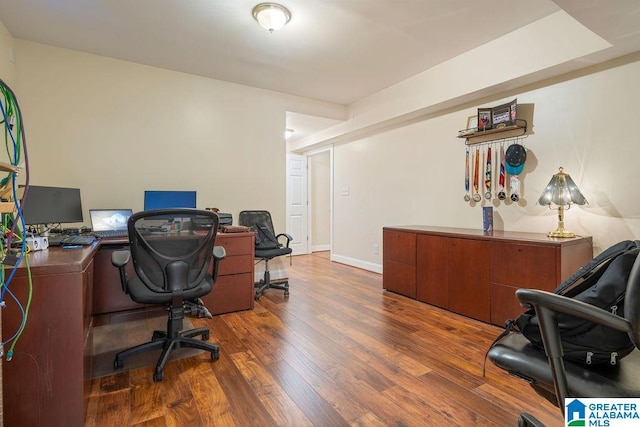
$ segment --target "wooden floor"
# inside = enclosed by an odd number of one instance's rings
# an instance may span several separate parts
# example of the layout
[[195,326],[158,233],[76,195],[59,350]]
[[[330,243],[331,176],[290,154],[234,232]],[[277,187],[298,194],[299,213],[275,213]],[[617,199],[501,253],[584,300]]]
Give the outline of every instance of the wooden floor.
[[549,426],[563,425],[559,410],[535,394],[526,383],[509,376],[488,363],[486,377],[481,376],[484,354],[500,329],[384,291],[380,275],[331,262],[326,254],[293,257],[293,266],[287,266],[290,279],[291,296],[284,300],[281,291],[270,290],[257,302],[254,310],[217,316],[210,320],[193,319],[194,326],[205,325],[211,328],[211,341],[221,344],[220,359],[212,363],[206,355],[168,362],[162,382],[153,383],[151,366],[92,381],[86,426],[350,426],[515,426],[519,411],[527,410]]

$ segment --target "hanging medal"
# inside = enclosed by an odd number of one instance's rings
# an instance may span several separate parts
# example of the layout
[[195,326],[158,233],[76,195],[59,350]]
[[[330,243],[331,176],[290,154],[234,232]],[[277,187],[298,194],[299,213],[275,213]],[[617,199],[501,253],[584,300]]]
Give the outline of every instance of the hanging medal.
[[506,194],[505,190],[506,180],[505,157],[504,146],[505,145],[501,144],[500,151],[499,179],[498,184],[499,191],[498,192],[498,200],[506,200]]
[[490,201],[492,192],[492,150],[491,146],[488,146],[486,161],[485,176],[485,198]]
[[506,172],[510,174],[510,188],[511,192],[510,199],[514,202],[518,202],[520,195],[520,183],[519,176],[522,172],[526,161],[526,149],[518,143],[516,143],[509,146],[506,152],[505,159]]
[[480,163],[479,159],[480,155],[478,147],[476,148],[474,165],[473,180],[473,191],[474,189],[473,200],[477,202],[481,201],[481,196],[479,193],[479,169]]
[[466,149],[465,164],[465,192],[464,199],[467,203],[471,198],[469,193],[470,187],[470,179],[469,170],[470,164],[469,157],[470,155],[469,148],[468,145]]

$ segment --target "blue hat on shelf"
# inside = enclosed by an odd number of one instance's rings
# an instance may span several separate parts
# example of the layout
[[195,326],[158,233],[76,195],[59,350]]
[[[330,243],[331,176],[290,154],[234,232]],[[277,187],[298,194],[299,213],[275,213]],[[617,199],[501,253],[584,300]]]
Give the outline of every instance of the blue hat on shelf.
[[523,170],[527,155],[526,150],[522,145],[518,144],[513,144],[508,147],[505,155],[506,167],[506,172],[511,175],[519,175]]

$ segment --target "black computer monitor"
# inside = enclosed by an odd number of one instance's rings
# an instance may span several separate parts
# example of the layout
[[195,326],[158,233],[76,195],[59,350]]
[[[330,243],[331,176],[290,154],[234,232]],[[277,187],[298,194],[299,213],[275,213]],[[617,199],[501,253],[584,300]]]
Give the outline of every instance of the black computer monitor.
[[196,208],[196,191],[144,191],[144,210],[148,210],[168,208]]
[[21,207],[23,212],[24,220],[27,225],[32,225],[62,223],[72,223],[83,222],[83,216],[81,202],[80,189],[30,185]]

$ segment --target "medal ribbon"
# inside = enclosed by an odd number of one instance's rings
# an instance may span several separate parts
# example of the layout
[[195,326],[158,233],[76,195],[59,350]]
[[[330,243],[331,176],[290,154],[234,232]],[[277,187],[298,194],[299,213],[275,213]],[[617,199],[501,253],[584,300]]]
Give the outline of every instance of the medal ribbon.
[[492,188],[492,173],[491,169],[492,161],[492,148],[490,147],[489,146],[486,160],[485,179],[485,186],[486,190],[490,193]]
[[479,187],[479,175],[478,177],[479,171],[479,150],[477,147],[475,157],[475,164],[473,180],[473,186],[475,193],[478,193]]
[[469,158],[470,152],[469,154],[469,149],[467,146],[466,150],[465,169],[465,190],[468,195],[469,189],[469,178],[470,180],[469,171]]

